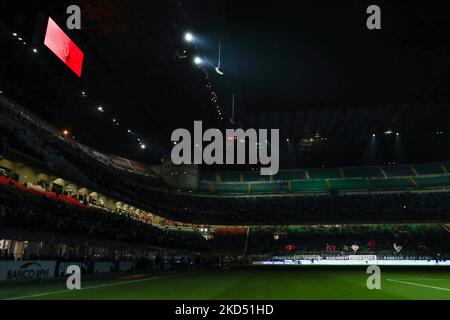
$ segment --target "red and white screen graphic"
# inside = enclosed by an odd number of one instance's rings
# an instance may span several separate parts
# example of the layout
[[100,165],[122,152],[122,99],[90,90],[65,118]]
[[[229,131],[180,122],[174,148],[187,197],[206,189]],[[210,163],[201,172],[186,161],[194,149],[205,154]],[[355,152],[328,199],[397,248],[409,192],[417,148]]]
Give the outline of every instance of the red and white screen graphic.
[[84,56],[84,54],[78,47],[64,32],[51,18],[49,18],[45,38],[44,44],[59,58],[74,72],[81,78]]

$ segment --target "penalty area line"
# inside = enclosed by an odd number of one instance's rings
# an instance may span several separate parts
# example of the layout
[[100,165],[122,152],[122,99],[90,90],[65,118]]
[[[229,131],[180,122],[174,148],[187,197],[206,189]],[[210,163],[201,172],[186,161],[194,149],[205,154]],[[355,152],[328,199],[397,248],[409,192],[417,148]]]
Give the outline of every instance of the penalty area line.
[[423,284],[413,283],[415,282],[406,281],[391,279],[385,279],[388,281],[398,283],[405,284],[422,287],[428,288],[445,291],[450,291],[450,288],[445,288],[433,286]]
[[144,279],[140,279],[127,281],[123,281],[104,284],[93,286],[85,287],[78,290],[64,290],[49,292],[30,295],[14,297],[3,299],[6,300],[19,300],[39,297],[59,294],[72,293],[81,291],[86,290],[108,287],[124,285],[135,283],[143,282],[161,279],[177,276],[183,273],[171,273],[166,275],[146,278]]

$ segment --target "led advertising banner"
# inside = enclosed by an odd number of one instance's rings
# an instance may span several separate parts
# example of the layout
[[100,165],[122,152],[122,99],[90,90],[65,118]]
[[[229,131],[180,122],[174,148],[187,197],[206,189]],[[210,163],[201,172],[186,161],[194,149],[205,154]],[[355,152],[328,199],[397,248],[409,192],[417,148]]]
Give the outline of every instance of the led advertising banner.
[[78,47],[64,32],[51,18],[49,18],[46,32],[44,44],[59,58],[76,74],[81,78],[84,56],[84,54]]
[[56,261],[24,261],[20,262],[8,261],[0,261],[0,281],[9,281],[38,280],[49,279],[54,277]]

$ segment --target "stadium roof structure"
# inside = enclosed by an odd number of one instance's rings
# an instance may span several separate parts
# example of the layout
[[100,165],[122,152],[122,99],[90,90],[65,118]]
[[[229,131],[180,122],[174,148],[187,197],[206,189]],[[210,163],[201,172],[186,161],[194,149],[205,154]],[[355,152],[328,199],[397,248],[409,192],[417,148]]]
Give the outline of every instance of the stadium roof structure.
[[330,108],[304,110],[276,113],[262,113],[246,116],[242,121],[246,127],[267,128],[279,128],[283,137],[298,141],[315,136],[346,142],[352,142],[369,139],[374,134],[386,135],[407,134],[416,138],[422,135],[429,136],[436,135],[436,132],[445,131],[450,117],[450,110],[447,104],[425,103],[427,104],[393,105],[366,107]]
[[[450,10],[445,1],[436,1],[425,8],[417,5],[382,1],[378,4],[383,9],[383,28],[375,33],[365,29],[366,9],[363,3],[347,4],[305,2],[299,12],[290,0],[274,3],[223,1],[192,1],[170,0],[146,1],[104,0],[92,1],[33,1],[25,6],[19,1],[2,3],[0,33],[1,53],[0,89],[58,127],[66,129],[85,144],[106,152],[154,163],[170,148],[170,134],[175,128],[192,126],[193,120],[202,120],[212,127],[230,127],[231,95],[236,95],[236,121],[238,126],[261,128],[280,128],[284,139],[302,150],[311,142],[322,141],[319,153],[311,158],[320,160],[338,153],[344,145],[359,150],[348,157],[356,157],[366,148],[373,134],[380,136],[387,132],[399,133],[403,139],[409,139],[410,151],[430,155],[425,161],[440,161],[448,157],[448,142],[440,135],[447,135],[450,94],[447,81],[450,75],[449,28],[446,23]],[[48,16],[52,17],[86,54],[82,79],[74,75],[43,46],[44,22]],[[65,29],[66,9],[69,4],[78,4],[82,9],[82,30]],[[217,117],[215,104],[211,102],[209,82],[213,87],[224,116],[224,121]],[[221,69],[226,75],[217,75],[212,67],[216,65],[219,43],[222,49]],[[191,61],[197,53],[208,62],[202,70]],[[198,42],[189,44],[183,39],[186,31],[192,32]],[[406,161],[415,162],[419,160],[414,156]],[[430,15],[434,15],[433,21],[426,19]]]

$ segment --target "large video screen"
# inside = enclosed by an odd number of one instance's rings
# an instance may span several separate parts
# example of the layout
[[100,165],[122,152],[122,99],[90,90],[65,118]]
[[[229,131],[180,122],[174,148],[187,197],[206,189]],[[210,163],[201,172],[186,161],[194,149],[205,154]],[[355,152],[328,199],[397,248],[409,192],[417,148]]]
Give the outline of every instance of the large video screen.
[[59,58],[76,74],[81,78],[84,56],[84,54],[79,48],[64,32],[51,18],[49,18],[46,32],[44,44]]

